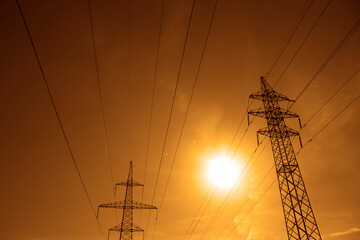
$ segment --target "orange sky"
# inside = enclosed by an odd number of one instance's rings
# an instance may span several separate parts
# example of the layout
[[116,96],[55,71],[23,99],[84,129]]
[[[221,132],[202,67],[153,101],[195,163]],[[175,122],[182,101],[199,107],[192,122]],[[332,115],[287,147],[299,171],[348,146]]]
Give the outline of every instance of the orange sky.
[[[0,84],[1,98],[0,239],[9,240],[26,240],[97,239],[101,237],[94,217],[75,170],[54,112],[15,1],[0,1]],[[210,185],[204,175],[208,156],[227,149],[244,114],[249,95],[260,88],[259,76],[265,75],[290,33],[307,1],[219,0],[198,80],[166,196],[157,223],[155,238],[182,240]],[[24,0],[20,2],[69,141],[92,202],[96,206],[113,200],[113,190],[105,148],[100,105],[93,52],[87,1],[34,1]],[[161,9],[161,0],[132,1],[131,56],[131,125],[128,121],[129,14],[128,1],[92,0],[95,33],[110,154],[114,178],[118,182],[126,179],[130,159],[134,162],[134,174],[137,181],[143,182],[150,111]],[[354,240],[360,238],[360,167],[359,130],[360,104],[358,100],[301,151],[298,159],[314,212],[322,235],[327,240]],[[158,71],[148,163],[143,202],[150,203],[152,196],[185,36],[192,0],[165,0],[164,22],[159,55]],[[291,98],[295,98],[359,18],[360,2],[356,0],[334,0],[275,89]],[[195,6],[176,99],[154,205],[160,203],[185,114],[214,4],[214,0],[197,0]],[[291,109],[305,122],[360,66],[360,30],[357,30]],[[227,239],[287,239],[278,186],[274,184],[265,196]],[[223,213],[204,239],[214,239],[229,221],[231,230],[258,199],[275,178],[274,169],[234,220],[233,215],[243,204],[273,164],[271,149],[267,144],[263,153],[241,184]],[[360,92],[360,78],[358,73],[301,132],[303,142],[307,141]],[[322,0],[315,0],[307,15],[268,80],[273,85],[327,2]],[[267,123],[261,119],[256,119],[249,129],[236,154],[236,161],[244,166],[256,147],[256,131]],[[217,191],[190,239],[199,239],[226,196],[227,190]],[[116,225],[114,210],[103,209],[99,219],[103,228],[107,229]],[[148,212],[135,212],[135,223],[145,229]],[[155,212],[151,212],[147,238],[150,239],[154,228]],[[244,122],[231,149],[232,154],[246,128]],[[136,189],[135,199],[141,201],[141,191]],[[294,142],[295,151],[299,150],[298,141]],[[129,127],[131,131],[129,157]],[[117,196],[122,200],[124,191]],[[112,239],[118,238],[115,232]]]

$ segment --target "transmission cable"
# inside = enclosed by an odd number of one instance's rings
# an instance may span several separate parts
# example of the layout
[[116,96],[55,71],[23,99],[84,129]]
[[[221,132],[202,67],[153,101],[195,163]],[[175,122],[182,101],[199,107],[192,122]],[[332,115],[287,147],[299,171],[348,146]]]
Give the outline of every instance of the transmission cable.
[[[154,104],[155,94],[157,79],[158,67],[159,57],[159,53],[161,41],[161,37],[163,29],[163,24],[164,10],[165,0],[162,0],[161,12],[160,23],[157,46],[156,58],[154,75],[154,79],[152,89],[152,94],[150,112],[147,140],[146,148],[145,163],[144,170],[143,183],[145,187],[147,168],[147,167],[149,155],[149,148],[150,144],[151,132],[153,116],[153,112]],[[140,211],[140,219],[141,221],[142,208]],[[143,202],[144,194],[144,190],[142,196],[142,200]]]
[[[207,226],[202,235],[199,239],[203,238],[207,233],[210,229],[210,228],[222,213],[227,205],[228,205],[231,198],[239,188],[240,186],[241,180],[245,178],[257,161],[262,153],[265,147],[263,149],[256,159],[254,161],[252,165],[248,168],[247,167],[255,155],[258,150],[259,146],[261,145],[263,141],[261,141],[252,154],[248,160],[243,170],[238,177],[235,183],[232,187],[223,201],[215,214],[208,225]],[[244,177],[243,176],[246,171],[246,173]]]
[[89,15],[90,19],[91,34],[92,38],[93,50],[95,65],[96,76],[98,85],[98,91],[100,102],[101,110],[101,114],[103,125],[102,123],[103,129],[105,142],[106,154],[108,161],[113,186],[115,183],[113,175],[112,167],[109,149],[108,138],[104,111],[104,107],[103,100],[101,83],[99,69],[99,65],[98,61],[96,45],[94,29],[93,22],[92,8],[91,4],[91,0],[88,0]]
[[[238,185],[238,186],[232,194],[228,194],[228,195],[224,201],[211,221],[206,228],[199,240],[204,239],[205,236],[207,235],[211,228],[216,222],[224,211],[229,202],[232,197],[231,195],[232,195],[239,189],[240,185]],[[262,154],[269,142],[268,140],[266,143],[259,154],[250,167],[247,171],[246,175],[242,178],[245,179],[252,169]]]
[[[245,118],[247,111],[252,102],[250,102],[250,105],[247,106],[245,113],[242,118],[238,127],[236,133],[232,139],[232,140],[229,146],[225,155],[225,157],[228,155],[232,145],[233,145],[233,143],[236,138],[238,132]],[[244,132],[240,139],[239,143],[238,143],[236,148],[235,151],[230,159],[232,161],[235,155],[245,136],[248,130],[248,129],[252,122],[250,122]],[[214,183],[213,183],[209,186],[209,190],[208,191],[213,187]],[[191,223],[187,231],[187,233],[192,226],[192,223]],[[194,217],[192,222],[198,217],[197,214]],[[205,200],[207,196],[206,195],[203,201],[205,201]],[[198,213],[200,209],[202,207],[200,206],[198,211]],[[185,239],[186,235],[186,233],[184,237],[183,239]],[[217,188],[215,188],[214,190],[215,192]]]
[[[166,144],[170,125],[171,122],[174,105],[177,92],[181,73],[183,62],[184,57],[188,39],[191,24],[192,20],[195,2],[197,0],[193,0],[192,6],[191,8],[189,20],[187,28],[184,46],[182,52],[179,69],[178,71],[177,78],[171,105],[170,112],[166,129],[165,137],[162,149],[162,151],[156,177],[155,185],[152,197],[151,205],[153,204],[155,195],[156,193],[161,168],[165,149]],[[150,213],[149,212],[146,227],[147,230],[149,222],[150,217]]]
[[201,214],[198,218],[198,219],[193,228],[188,238],[188,240],[190,240],[191,237],[195,230],[197,226],[201,220],[206,210],[209,205],[209,204],[212,200],[214,196],[217,189],[217,188],[216,186],[205,206]]
[[270,70],[267,72],[266,77],[267,79],[272,72],[275,66],[278,62],[280,58],[284,52],[295,33],[302,22],[304,18],[307,14],[314,1],[315,0],[311,0],[309,4],[309,0],[304,7],[304,9],[302,12],[302,14],[300,14],[299,19],[293,29],[288,39],[285,43],[278,55],[274,61],[271,65]]
[[[303,13],[300,15],[299,19],[291,33],[288,39],[285,43],[283,47],[278,55],[274,61],[271,65],[270,69],[267,73],[267,77],[270,75],[275,66],[282,55],[284,51],[287,47],[290,41],[301,23],[306,15],[308,11],[312,5],[313,4],[313,0],[311,0],[310,3],[305,5]],[[217,213],[211,221],[209,225],[207,227],[208,230],[212,224],[213,224],[214,220],[216,221],[218,215],[217,215],[221,209],[221,208],[226,201],[227,200],[225,200],[219,209]],[[237,130],[237,131],[238,132],[244,118],[245,118],[248,109],[246,109],[245,113],[241,122]],[[204,237],[207,233],[206,232],[207,230],[205,230],[205,231],[201,237],[200,238],[200,239]],[[245,131],[244,135],[241,137],[243,138],[248,129],[248,127]],[[220,216],[222,212],[221,210],[220,214]],[[239,144],[241,143],[242,139],[241,140]],[[238,146],[237,149],[239,146],[238,144]],[[236,136],[237,133],[235,135]]]
[[[192,226],[197,217],[200,212],[201,209],[204,204],[206,199],[210,192],[212,185],[211,186],[208,190],[200,205],[200,206],[197,211],[194,218],[193,218],[191,223],[190,226]],[[186,232],[183,239],[184,240],[188,233],[191,227],[189,227]]]
[[[240,221],[240,223],[243,219],[247,218],[246,217],[252,210],[261,200],[264,196],[270,189],[276,181],[276,178],[265,191],[255,203],[243,217]],[[228,238],[231,233],[236,229],[236,225],[228,234],[224,239],[224,240]],[[239,224],[238,221],[237,224]]]
[[[292,37],[302,21],[312,4],[313,2],[313,0],[312,0],[301,17],[299,21],[295,27],[295,28],[292,33],[290,37],[286,43],[280,54],[273,64],[272,65],[270,72],[271,72],[273,68],[276,64],[278,60],[281,56],[283,52],[287,46]],[[237,134],[241,125],[242,124],[240,124],[238,129],[237,129],[236,133],[234,137],[236,137]],[[203,201],[200,207],[197,212],[199,212],[200,208],[201,208],[204,201]],[[195,216],[192,222],[194,221],[194,220],[197,216],[195,214]],[[179,145],[179,143],[178,142],[176,153]],[[166,187],[166,189],[169,181],[169,177],[168,180]],[[164,195],[162,199],[162,201],[163,203],[163,201],[165,194]],[[173,165],[172,163],[171,169],[170,172],[172,169]],[[208,191],[210,190],[211,186],[210,186]],[[192,224],[191,223],[189,228],[190,228]],[[246,134],[247,130],[247,128],[245,132]],[[162,206],[162,202],[161,204],[160,207]],[[176,158],[176,154],[175,152],[175,156]],[[187,233],[189,230],[188,228]],[[241,139],[240,143],[242,141]],[[216,3],[217,5],[217,0]],[[243,134],[243,136],[242,139],[244,136]],[[215,9],[214,10],[215,12]],[[245,115],[244,116],[245,118]],[[182,135],[182,132],[181,133]],[[181,136],[180,137],[181,139]],[[165,191],[166,193],[166,190]],[[186,237],[186,234],[185,235]]]
[[63,136],[70,154],[71,158],[76,170],[78,176],[84,191],[89,203],[94,216],[105,238],[105,234],[97,217],[95,209],[91,201],[90,197],[79,169],[72,150],[64,128],[60,118],[60,116],[57,109],[50,89],[42,66],[37,52],[29,29],[25,18],[20,4],[18,0],[16,0],[17,5],[23,21],[30,42],[35,56],[46,88],[48,94],[58,122]]
[[325,129],[335,120],[348,108],[358,99],[359,99],[360,95],[360,94],[354,99],[339,112],[326,124],[315,134],[308,140],[298,152],[298,153],[308,144],[315,138]]
[[[279,54],[276,58],[274,62],[272,64],[269,71],[267,73],[267,77],[269,76],[280,58],[287,47],[292,38],[303,20],[313,3],[313,0],[311,0],[310,3],[305,5],[303,13],[301,14],[297,23],[291,33],[288,39],[285,43]],[[245,132],[246,133],[248,129],[246,129]],[[213,217],[212,221],[212,223],[214,219]],[[209,227],[211,223],[207,226]],[[246,112],[245,114],[248,112],[246,110]],[[222,213],[221,211],[220,215]],[[243,116],[245,117],[245,115]]]
[[[275,65],[278,61],[282,54],[292,37],[298,27],[305,16],[309,9],[312,4],[312,1],[308,6],[303,14],[300,19],[298,23],[295,27],[287,42],[285,43],[284,47],[277,58],[276,59],[274,63],[271,67],[269,72],[271,73]],[[305,42],[308,37],[325,11],[331,2],[333,0],[330,0],[320,15],[317,20],[314,24],[306,37],[298,49],[296,53],[293,57],[292,59],[283,73],[287,70],[288,66],[290,65],[292,61],[300,50],[302,46]],[[276,85],[280,79],[274,84]],[[208,226],[209,228],[209,225]]]
[[131,142],[132,124],[132,118],[131,113],[132,115],[131,106],[131,45],[132,47],[131,40],[131,30],[132,20],[132,16],[131,12],[132,10],[131,6],[132,0],[130,0],[128,1],[129,7],[128,11],[129,9],[128,36],[129,45],[128,54],[128,99],[128,123],[129,127],[128,132],[129,150],[129,161],[131,161]]
[[[112,189],[113,187],[115,191],[115,183],[113,175],[112,165],[110,156],[108,136],[105,117],[103,99],[101,83],[100,77],[99,64],[97,54],[97,53],[94,28],[93,19],[91,0],[88,0],[88,7],[90,22],[91,36],[92,40],[93,50],[95,65],[96,76],[98,88],[98,93],[99,95],[101,114],[103,131],[104,135],[105,146],[106,158],[107,158],[109,167],[112,184]],[[118,224],[118,219],[116,211],[116,209],[114,209],[115,213],[116,221]],[[116,201],[116,198],[114,193],[114,201]]]
[[150,142],[152,123],[153,117],[154,99],[156,86],[157,80],[158,67],[159,57],[159,52],[161,40],[161,37],[163,29],[163,25],[164,7],[164,0],[162,0],[161,14],[160,21],[160,26],[158,39],[157,46],[156,61],[155,65],[154,78],[152,90],[151,106],[150,113],[150,117],[148,129],[148,134],[147,141],[146,150],[145,167],[143,181],[145,186],[148,159]]
[[[159,206],[158,215],[159,216],[165,196],[167,192],[168,187],[172,172],[175,162],[182,137],[187,120],[190,108],[194,94],[202,64],[209,37],[213,23],[218,2],[218,0],[216,0],[215,3],[212,14],[205,40],[201,55],[199,64],[195,78],[191,92],[189,102],[186,110],[184,119],[182,125],[178,142],[176,148],[173,160],[172,161],[170,169],[166,183],[163,195]],[[155,224],[153,233],[155,232],[156,226],[156,222]],[[215,193],[216,189],[215,189],[211,197],[211,199],[214,193]],[[206,206],[210,203],[208,202]],[[153,235],[154,238],[154,234]]]
[[333,94],[333,95],[330,96],[327,101],[325,101],[323,105],[315,112],[311,115],[311,117],[303,124],[303,128],[304,127],[321,111],[335,96],[340,91],[357,75],[360,70],[360,67],[356,72],[337,89]]
[[332,59],[338,52],[348,40],[351,36],[358,28],[360,24],[360,19],[359,19],[346,35],[338,45],[329,56],[323,64],[309,81],[301,91],[295,99],[295,102],[292,103],[291,106],[297,101],[311,84],[317,77]]
[[329,0],[328,2],[321,13],[320,14],[317,19],[312,26],[302,42],[298,48],[288,64],[285,68],[282,73],[278,79],[275,83],[273,87],[275,88],[276,87],[278,83],[284,75],[287,70],[297,55],[312,32],[315,28],[330,4],[333,0]]
[[[245,166],[243,171],[240,174],[237,179],[235,183],[232,187],[227,195],[227,197],[223,200],[222,204],[219,209],[217,213],[215,214],[217,214],[227,201],[232,194],[234,193],[235,187],[240,181],[245,171],[245,170],[249,164],[253,157],[257,151],[262,142],[255,148],[255,150],[254,151],[248,160]],[[240,142],[237,147],[231,158],[231,162],[233,160],[237,151],[239,147],[241,142]],[[247,130],[246,130],[243,136],[246,134]],[[192,232],[193,232],[196,227],[197,226],[195,226]],[[214,215],[213,219],[217,216],[215,215]],[[204,210],[205,211],[207,207],[207,205]],[[201,219],[201,218],[197,220],[200,221]],[[189,240],[191,236],[192,235],[190,235]]]
[[[236,212],[231,219],[234,219],[241,211],[246,204],[256,192],[257,190],[268,176],[271,172],[273,170],[274,166],[272,166],[267,172],[264,177],[263,177],[259,183],[249,195],[249,196],[241,206]],[[232,222],[233,221],[228,221],[228,223],[221,229],[227,229],[228,227]],[[222,233],[223,231],[216,236],[214,240],[218,239],[218,238]],[[276,182],[276,178],[271,185],[270,185],[271,187],[273,183]]]
[[[311,0],[310,3],[305,5],[304,9],[305,9],[301,15],[299,20],[292,31],[288,39],[285,43],[279,54],[276,58],[274,62],[272,64],[269,71],[268,70],[267,77],[268,77],[274,68],[278,61],[282,55],[284,51],[287,47],[290,41],[301,23],[306,15],[308,11],[312,5],[313,4],[313,0]],[[241,137],[243,138],[248,129],[248,127],[245,131],[244,135]],[[243,117],[244,118],[247,113],[247,109]],[[211,221],[212,223],[216,216],[215,214],[215,216]],[[237,129],[237,133],[241,125],[240,123],[238,130]],[[208,226],[208,229],[211,224],[211,222]],[[218,211],[218,213],[221,208],[221,206]],[[239,144],[240,144],[242,140],[241,140]],[[223,205],[225,202],[224,200]],[[221,211],[220,215],[222,213]],[[202,238],[204,236],[203,234]]]
[[174,156],[169,173],[165,188],[160,205],[159,206],[159,214],[166,194],[169,182],[177,155],[179,147],[187,120],[189,111],[192,101],[194,94],[195,89],[197,84],[199,75],[201,68],[204,56],[208,41],[212,26],[217,6],[219,0],[215,0],[215,5],[213,9],[212,15],[208,29],[205,41],[200,59],[200,61],[195,78],[190,96],[189,102],[186,110],[185,115],[180,133],[179,140],[178,140]]
[[[291,33],[289,38],[284,45],[284,46],[275,60],[272,64],[269,71],[268,70],[267,76],[270,75],[270,74],[277,63],[279,59],[282,55],[287,46],[292,38],[294,34],[303,20],[307,13],[313,3],[313,0],[311,0],[310,4],[306,4],[305,6],[305,10],[302,14],[299,20]],[[247,109],[238,128],[234,137],[235,138],[245,117],[247,113]],[[240,144],[248,129],[247,127],[239,143]],[[196,217],[195,215],[194,220]],[[232,144],[231,142],[231,144],[230,147]],[[237,149],[239,146],[238,144],[238,146]],[[212,222],[214,219],[213,217],[213,219]],[[221,207],[220,208],[221,210]]]
[[[252,100],[249,105],[249,100],[248,99],[248,103],[244,114],[237,128],[236,132],[229,145],[226,152],[225,157],[228,155],[231,148],[236,138],[243,123],[246,116],[247,112],[253,101]],[[200,206],[197,211],[197,212],[193,218],[193,219],[187,230],[185,236],[184,234],[183,240],[185,239],[189,230],[192,226],[195,220],[196,219],[198,218],[198,214],[200,210],[208,195],[207,193]],[[241,138],[239,144],[237,145],[237,149],[238,148],[244,138],[244,137],[247,132],[249,125],[248,125],[244,133]],[[207,192],[211,191],[210,190],[214,185],[214,183],[212,183],[209,187]],[[216,191],[216,188],[215,189]]]

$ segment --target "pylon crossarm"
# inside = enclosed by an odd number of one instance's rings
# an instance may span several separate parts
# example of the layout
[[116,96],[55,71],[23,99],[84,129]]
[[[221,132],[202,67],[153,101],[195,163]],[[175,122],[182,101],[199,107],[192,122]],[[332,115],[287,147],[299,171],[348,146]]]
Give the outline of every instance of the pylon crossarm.
[[133,224],[131,228],[127,229],[121,228],[121,224],[117,225],[109,229],[109,231],[118,231],[118,232],[122,231],[135,232],[139,232],[144,231],[143,229],[139,227],[134,224]]
[[270,135],[270,131],[268,127],[264,127],[266,128],[263,128],[257,131],[257,134],[262,135],[269,137]]
[[124,203],[123,201],[118,201],[120,202],[107,203],[99,205],[98,208],[114,208],[123,209]]
[[124,187],[131,186],[131,187],[138,186],[143,187],[144,185],[135,181],[131,180],[127,180],[129,181],[123,181],[119,183],[116,183],[115,185],[115,189],[114,193],[116,196],[117,187],[120,186],[126,186]]
[[277,129],[271,129],[268,127],[263,128],[257,131],[257,134],[267,136],[265,137],[269,137],[273,134],[279,134],[279,136],[283,137],[287,137],[300,136],[299,132],[289,127],[285,126],[284,128],[277,131]]
[[[264,100],[269,98],[269,93],[264,91],[262,91],[254,93],[249,96],[251,99],[264,101]],[[285,101],[294,102],[294,100],[289,99],[289,98],[281,94],[274,91],[272,92],[271,93],[271,98],[274,100],[281,101]]]
[[127,185],[136,186],[144,186],[144,185],[138,182],[134,181],[123,181],[119,183],[114,184],[117,186],[129,186]]
[[[275,118],[279,118],[277,119],[284,118],[298,118],[299,116],[299,115],[288,110],[280,109],[278,109],[278,112],[273,116],[270,117]],[[256,109],[248,111],[248,114],[251,115],[264,118],[268,117],[272,112],[269,112],[264,109]]]
[[283,132],[285,138],[286,137],[299,136],[299,132],[291,128],[286,126]]
[[124,201],[120,201],[118,202],[108,203],[99,205],[99,208],[108,208],[125,209],[157,209],[157,207],[147,204],[136,202],[135,201],[129,202],[124,203]]
[[156,208],[158,207],[154,206],[147,204],[133,201],[132,204],[133,209],[158,209]]

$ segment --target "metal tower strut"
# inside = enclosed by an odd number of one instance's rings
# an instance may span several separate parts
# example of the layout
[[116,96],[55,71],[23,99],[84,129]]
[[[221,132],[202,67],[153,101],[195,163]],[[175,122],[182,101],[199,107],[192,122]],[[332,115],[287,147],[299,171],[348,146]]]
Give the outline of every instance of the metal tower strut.
[[250,110],[247,114],[265,118],[267,121],[267,127],[257,131],[257,133],[266,136],[270,138],[277,176],[285,220],[287,233],[289,240],[322,240],[305,186],[290,138],[293,136],[300,136],[298,131],[292,129],[286,126],[284,118],[298,118],[301,127],[300,120],[298,114],[289,111],[281,108],[279,102],[282,101],[294,102],[287,97],[275,91],[266,81],[264,77],[261,77],[261,90],[250,95],[250,99],[260,100],[264,103],[260,109]]
[[133,180],[133,168],[132,161],[130,161],[129,173],[127,181],[125,181],[115,184],[115,191],[117,186],[126,186],[125,199],[124,201],[115,202],[111,203],[102,204],[97,208],[110,208],[123,209],[123,214],[122,219],[122,223],[109,229],[109,234],[111,230],[112,231],[116,231],[120,232],[120,240],[133,240],[133,232],[143,232],[144,230],[137,226],[133,222],[133,209],[157,209],[157,207],[150,205],[133,201],[133,186],[145,186]]

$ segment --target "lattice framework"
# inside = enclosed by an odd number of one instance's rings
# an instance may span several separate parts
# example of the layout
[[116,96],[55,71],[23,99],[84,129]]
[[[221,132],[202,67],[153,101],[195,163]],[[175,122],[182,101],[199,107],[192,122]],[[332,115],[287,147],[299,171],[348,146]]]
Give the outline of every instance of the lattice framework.
[[[261,109],[252,110],[247,113],[250,115],[265,118],[267,122],[267,127],[262,129],[258,130],[257,134],[263,135],[270,138],[279,188],[285,220],[287,233],[289,240],[322,240],[305,186],[291,141],[290,137],[295,136],[300,136],[299,132],[286,126],[285,118],[300,118],[297,114],[285,109],[281,108],[279,102],[282,101],[294,102],[287,97],[275,91],[266,81],[264,77],[261,77],[261,87],[260,91],[250,95],[251,99],[259,100],[263,102]],[[300,127],[302,126],[299,119]]]

